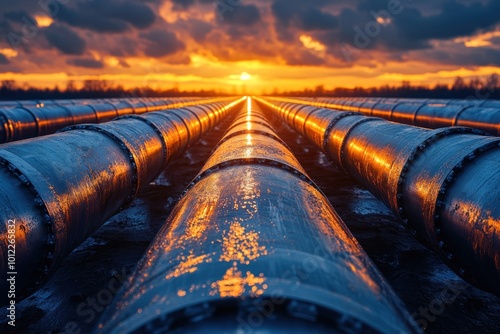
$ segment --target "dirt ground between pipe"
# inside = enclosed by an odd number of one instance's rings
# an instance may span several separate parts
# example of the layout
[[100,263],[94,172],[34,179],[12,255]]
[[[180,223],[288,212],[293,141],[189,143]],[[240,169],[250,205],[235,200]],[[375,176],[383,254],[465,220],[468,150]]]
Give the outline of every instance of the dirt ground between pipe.
[[[426,333],[500,333],[500,299],[473,287],[464,282],[442,263],[437,255],[420,242],[399,224],[394,215],[378,200],[331,164],[314,146],[288,127],[278,122],[274,124],[280,136],[286,141],[309,175],[319,186],[367,253],[419,323],[426,326]],[[181,193],[201,168],[230,123],[228,119],[226,122],[190,148],[187,152],[171,164],[159,178],[144,189],[131,206],[113,217],[67,257],[61,267],[45,286],[29,298],[17,304],[16,333],[88,333],[95,326],[110,295],[110,281],[115,291],[117,282],[124,276],[129,275],[172,209]],[[12,328],[7,325],[5,306],[0,312],[0,333],[9,333]],[[89,298],[97,301],[93,309],[89,303]]]

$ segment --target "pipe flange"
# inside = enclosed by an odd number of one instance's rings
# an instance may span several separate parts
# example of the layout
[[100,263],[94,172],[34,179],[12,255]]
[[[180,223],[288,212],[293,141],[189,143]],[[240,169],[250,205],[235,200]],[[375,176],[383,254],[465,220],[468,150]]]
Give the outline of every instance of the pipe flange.
[[307,115],[304,120],[304,122],[301,130],[301,134],[305,135],[306,133],[306,126],[308,121],[311,116],[312,115],[319,110],[321,110],[325,109],[317,106],[311,106],[316,109],[312,109]]
[[183,198],[189,190],[195,186],[198,182],[207,176],[213,173],[229,167],[237,166],[254,165],[259,165],[277,168],[281,170],[284,170],[290,173],[309,184],[322,193],[319,187],[305,174],[295,168],[294,167],[279,161],[277,161],[265,158],[237,158],[220,163],[210,167],[199,174],[195,178],[186,188],[180,197]]
[[469,272],[462,268],[458,262],[457,259],[449,249],[447,244],[445,241],[441,232],[442,225],[441,216],[439,213],[443,207],[445,198],[449,188],[457,178],[461,171],[475,160],[481,155],[500,147],[500,138],[475,149],[454,166],[448,174],[441,186],[436,200],[434,216],[434,233],[438,247],[438,252],[442,253],[448,261],[450,266],[461,276],[469,280],[471,279]]
[[115,119],[115,120],[126,119],[137,119],[142,121],[148,125],[152,128],[153,128],[160,138],[162,142],[164,155],[165,159],[164,158],[164,163],[162,167],[162,169],[166,167],[168,155],[168,145],[161,131],[157,126],[157,125],[150,121],[146,118],[144,116],[136,115],[124,115],[116,118]]
[[[382,118],[373,117],[369,117],[363,116],[365,117],[359,120],[351,126],[345,134],[342,140],[342,142],[340,148],[339,160],[340,166],[345,173],[348,173],[347,169],[344,166],[344,160],[346,147],[348,140],[347,140],[350,135],[355,128],[361,124],[372,121],[380,121],[381,119]],[[325,136],[325,138],[329,138],[327,137]]]
[[131,203],[136,196],[139,190],[138,187],[139,185],[137,164],[136,159],[133,153],[123,141],[117,136],[111,132],[106,130],[101,127],[97,125],[87,124],[83,124],[79,125],[76,125],[65,128],[60,132],[64,132],[74,130],[88,130],[98,132],[106,136],[111,139],[119,145],[122,150],[126,155],[131,165],[133,173],[132,180],[132,189],[130,193],[124,203],[119,210],[121,211]]
[[350,116],[359,116],[363,115],[357,112],[341,112],[341,113],[337,115],[334,119],[331,120],[326,129],[325,132],[322,145],[322,151],[325,152],[328,158],[332,158],[329,155],[327,147],[328,147],[328,140],[331,132],[335,126],[342,118]]
[[167,332],[174,331],[181,331],[186,324],[196,323],[200,319],[210,319],[215,317],[220,314],[233,314],[235,318],[244,317],[248,314],[253,314],[262,310],[260,306],[267,302],[274,306],[274,313],[282,317],[288,317],[292,319],[306,320],[310,324],[320,324],[330,328],[341,329],[350,329],[354,332],[373,332],[373,327],[354,316],[347,315],[337,310],[301,299],[287,296],[282,298],[277,302],[269,295],[262,295],[257,297],[237,299],[238,298],[215,300],[214,299],[185,306],[179,309],[167,313],[161,314],[135,329],[134,332],[155,332],[160,328]]
[[408,226],[411,230],[415,229],[409,225],[410,222],[403,204],[403,187],[406,182],[407,174],[413,161],[425,151],[425,149],[442,138],[451,135],[460,134],[464,134],[485,135],[485,133],[479,130],[470,128],[460,127],[450,127],[434,130],[433,129],[433,134],[428,137],[412,150],[400,173],[397,185],[396,198],[397,211],[405,226]]
[[56,234],[54,230],[55,224],[44,201],[43,200],[41,195],[34,185],[25,174],[2,155],[6,152],[2,152],[0,155],[0,165],[7,169],[8,172],[20,181],[23,185],[33,196],[34,202],[40,211],[43,223],[46,229],[47,234],[47,238],[46,242],[47,250],[44,257],[44,262],[41,267],[37,268],[36,277],[32,279],[25,289],[28,295],[32,294],[41,286],[48,276],[48,274],[53,263],[53,256],[56,250]]
[[[298,105],[297,109],[292,112],[294,112],[293,117],[292,116],[290,121],[293,125],[295,123],[295,119],[298,112],[299,112],[303,109],[307,107],[311,107],[311,105],[306,104],[295,101],[296,106]],[[289,114],[290,116],[290,113]]]

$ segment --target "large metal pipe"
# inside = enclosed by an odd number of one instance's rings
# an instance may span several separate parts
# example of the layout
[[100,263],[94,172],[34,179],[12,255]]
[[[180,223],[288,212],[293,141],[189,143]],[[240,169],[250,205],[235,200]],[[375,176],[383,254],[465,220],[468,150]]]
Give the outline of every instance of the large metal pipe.
[[340,111],[348,111],[359,112],[367,116],[373,116],[383,118],[395,122],[422,127],[434,129],[438,128],[456,126],[470,127],[478,129],[490,135],[496,136],[500,136],[500,102],[494,101],[481,101],[479,105],[473,101],[463,100],[458,101],[448,100],[417,100],[403,101],[387,99],[345,99],[322,98],[314,100],[299,98],[272,98],[273,101],[307,104],[319,107],[329,108]]
[[180,98],[172,98],[167,100],[160,100],[154,99],[139,101],[133,99],[115,100],[107,102],[88,103],[88,101],[77,105],[58,105],[54,104],[45,106],[31,107],[0,108],[0,144],[33,137],[51,134],[65,127],[83,123],[101,123],[109,121],[119,116],[129,114],[141,114],[145,112],[157,111],[161,110],[195,105],[201,103],[213,103],[221,99],[207,99],[201,100],[197,98],[192,99]]
[[[143,186],[156,178],[172,158],[197,140],[217,123],[243,99],[233,102],[219,102],[206,105],[202,108],[189,107],[139,115],[123,116],[118,120],[99,125],[92,124],[78,125],[66,129],[61,133],[3,145],[0,150],[0,291],[7,291],[7,272],[17,272],[16,289],[16,301],[33,292],[44,283],[68,254],[111,216],[129,203]],[[10,239],[15,239],[15,270],[10,267],[8,259]],[[10,237],[10,225],[15,225],[15,238]],[[1,295],[2,302],[6,301],[7,293]],[[214,123],[206,122],[213,116]]]
[[437,105],[448,106],[455,105],[490,108],[500,108],[500,101],[476,98],[470,99],[430,99],[408,98],[390,98],[368,97],[360,98],[362,97],[334,98],[330,97],[310,98],[305,98],[303,97],[299,99],[306,101],[327,102],[342,103],[365,102],[370,102],[391,104],[404,103],[410,104],[411,103],[418,104]]
[[429,130],[395,123],[350,112],[332,112],[331,110],[297,104],[275,103],[258,99],[293,127],[320,147],[329,158],[388,205],[403,221],[427,240],[454,271],[472,284],[500,296],[500,138],[482,136],[478,130],[460,127]]
[[96,331],[104,333],[163,333],[167,332],[198,333],[306,332],[323,333],[410,333],[419,331],[410,321],[408,313],[323,195],[268,123],[261,112],[251,107],[249,103],[232,125],[198,175],[189,186],[133,273],[127,288],[121,292],[103,315]]

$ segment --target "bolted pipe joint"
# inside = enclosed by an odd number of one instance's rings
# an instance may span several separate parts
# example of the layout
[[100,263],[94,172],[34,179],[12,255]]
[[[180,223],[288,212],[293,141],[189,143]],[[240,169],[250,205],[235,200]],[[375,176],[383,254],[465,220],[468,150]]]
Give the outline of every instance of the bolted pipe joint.
[[[258,99],[290,125],[316,143],[331,160],[381,200],[401,218],[402,222],[428,241],[446,263],[461,277],[480,288],[500,296],[500,206],[500,138],[484,136],[481,131],[469,128],[453,127],[430,130],[386,121],[378,118],[346,113],[318,108],[314,111],[302,107],[297,113],[299,106]],[[310,120],[303,127],[297,118]]]
[[[129,204],[141,188],[156,178],[168,162],[210,130],[212,126],[202,127],[199,120],[211,114],[219,114],[222,120],[242,99],[230,103],[226,98],[226,102],[207,105],[206,109],[188,108],[181,110],[167,110],[147,115],[118,119],[101,125],[91,124],[72,126],[57,134],[6,144],[0,147],[0,274],[0,286],[2,291],[7,291],[6,275],[8,271],[9,221],[15,221],[16,269],[18,276],[16,283],[17,301],[31,294],[47,280],[65,257],[117,211]],[[0,300],[5,303],[7,293]]]

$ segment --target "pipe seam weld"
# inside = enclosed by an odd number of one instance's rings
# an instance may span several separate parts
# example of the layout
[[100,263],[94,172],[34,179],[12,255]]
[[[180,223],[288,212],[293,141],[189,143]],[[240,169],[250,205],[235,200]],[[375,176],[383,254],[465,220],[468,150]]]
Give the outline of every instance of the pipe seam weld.
[[[251,123],[254,124],[258,124],[266,127],[273,131],[275,131],[269,125],[269,124],[264,123],[266,122],[256,121],[252,120]],[[228,131],[232,128],[236,127],[243,124],[246,124],[250,121],[242,121],[240,122],[236,122],[233,124],[231,126],[228,130]],[[256,115],[252,115],[253,118]]]
[[301,134],[304,135],[306,134],[306,125],[308,121],[310,116],[314,114],[316,111],[321,110],[321,108],[316,106],[312,106],[311,110],[307,113],[307,115],[304,119],[303,126],[302,124]]
[[[331,155],[328,149],[328,143],[330,134],[333,129],[338,122],[342,119],[349,116],[358,116],[362,115],[360,113],[352,112],[342,112],[338,115],[330,122],[325,130],[325,133],[323,139],[322,148],[323,152],[327,155],[328,158],[331,158]],[[306,123],[307,125],[307,119],[306,121],[305,125]],[[319,110],[321,109],[316,109]]]
[[[188,112],[194,116],[199,124],[201,130],[199,131],[202,133],[209,130],[210,129],[204,129],[203,123],[202,121],[196,112],[190,108],[195,108],[198,106],[192,106],[190,107],[185,107],[173,110],[184,110]],[[202,110],[203,112],[205,111],[203,110]]]
[[450,266],[454,267],[461,275],[468,279],[471,279],[468,272],[459,265],[456,258],[451,251],[449,251],[446,243],[441,232],[441,217],[439,214],[440,209],[442,209],[444,203],[444,199],[446,196],[449,188],[457,178],[457,177],[467,164],[471,163],[481,155],[486,153],[500,146],[500,139],[487,143],[482,146],[475,149],[454,166],[450,171],[444,180],[441,186],[436,199],[434,217],[434,230],[439,252],[443,253],[448,261]]
[[40,134],[40,121],[39,117],[36,117],[38,116],[29,109],[31,108],[23,107],[18,108],[27,111],[33,118],[35,122],[36,126],[36,133],[38,137]]
[[1,108],[0,111],[0,117],[1,127],[3,127],[3,131],[4,133],[5,139],[0,138],[0,143],[7,142],[10,138],[10,131],[9,120],[3,113]]
[[458,111],[452,121],[452,125],[455,126],[457,126],[459,119],[462,113],[469,109],[473,107],[472,105],[469,105],[462,108],[462,109]]
[[189,190],[195,186],[198,182],[207,176],[213,173],[233,166],[252,165],[260,165],[272,167],[283,170],[288,172],[309,184],[322,193],[321,189],[305,174],[301,172],[294,167],[285,163],[270,159],[264,158],[239,158],[222,162],[215,165],[205,170],[196,177],[187,187],[180,197],[183,198]]
[[32,286],[28,285],[25,289],[30,294],[39,288],[45,280],[53,263],[53,256],[56,250],[56,234],[54,230],[56,224],[53,219],[54,215],[51,215],[41,193],[32,182],[13,162],[13,161],[24,168],[27,168],[33,174],[37,175],[39,173],[17,156],[7,151],[0,151],[0,165],[6,168],[9,173],[20,181],[23,186],[32,194],[36,206],[40,211],[41,215],[47,234],[47,238],[46,242],[47,246],[47,250],[44,257],[44,261],[43,265],[37,268],[37,272],[35,273],[36,279],[32,280],[33,284]]
[[139,190],[139,178],[137,166],[137,159],[134,154],[123,140],[110,131],[104,129],[98,125],[88,124],[81,124],[68,127],[61,130],[61,132],[64,132],[72,130],[87,130],[97,132],[102,134],[113,140],[122,150],[131,164],[132,170],[132,184],[131,191],[127,198],[120,209],[121,211],[130,204],[133,200],[137,194]]
[[392,107],[389,114],[389,120],[391,120],[392,122],[393,116],[395,109],[396,108],[400,105],[404,103],[401,102],[397,102],[399,103],[395,103]]
[[[297,114],[303,109],[311,106],[305,105],[307,104],[303,104],[301,105],[295,109],[289,111],[288,116],[292,116],[289,121],[290,122],[293,124],[295,120]],[[292,113],[293,111],[293,115],[291,115]]]
[[243,134],[257,134],[265,136],[270,138],[273,139],[281,144],[288,149],[287,145],[282,139],[271,133],[260,130],[241,130],[224,136],[224,138],[216,145],[212,151],[213,154],[222,144],[223,144],[230,139]]
[[348,170],[345,167],[344,161],[346,146],[350,136],[352,132],[355,128],[361,124],[368,122],[375,121],[380,121],[383,119],[375,117],[366,118],[368,117],[363,117],[363,118],[357,121],[352,125],[350,127],[345,134],[341,143],[340,147],[339,158],[340,166],[345,173],[349,174]]
[[168,145],[161,131],[156,124],[153,123],[143,116],[133,114],[135,115],[126,115],[120,116],[114,119],[114,120],[127,119],[136,119],[142,121],[151,127],[157,134],[160,138],[162,143],[164,156],[162,168],[162,169],[166,167],[168,155]]
[[[166,116],[173,115],[179,119],[184,126],[186,130],[186,134],[187,138],[186,143],[189,144],[185,147],[188,147],[190,142],[191,142],[191,135],[190,126],[188,125],[183,117],[174,111],[178,110],[180,109],[171,109],[173,110],[168,110],[168,112],[163,111],[159,111],[159,113],[164,115]],[[200,127],[201,129],[201,124]]]

